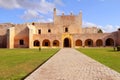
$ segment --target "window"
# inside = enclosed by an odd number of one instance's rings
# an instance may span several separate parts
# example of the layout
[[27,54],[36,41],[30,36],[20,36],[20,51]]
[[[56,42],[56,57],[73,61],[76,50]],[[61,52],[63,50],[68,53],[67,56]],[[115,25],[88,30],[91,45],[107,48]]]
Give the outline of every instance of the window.
[[32,24],[33,25],[35,25],[34,21]]
[[39,34],[41,34],[41,30],[39,28],[38,33]]
[[19,42],[20,45],[24,45],[24,40],[21,39]]
[[49,34],[51,31],[49,28],[48,30]]
[[66,32],[68,32],[68,28],[66,26],[65,31]]

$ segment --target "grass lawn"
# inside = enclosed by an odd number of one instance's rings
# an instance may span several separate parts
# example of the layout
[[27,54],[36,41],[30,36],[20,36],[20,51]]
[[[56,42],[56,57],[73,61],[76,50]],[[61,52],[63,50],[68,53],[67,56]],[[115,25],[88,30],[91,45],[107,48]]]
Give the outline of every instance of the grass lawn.
[[0,80],[20,80],[31,72],[41,64],[44,62],[57,52],[60,49],[43,49],[40,51],[37,49],[0,49]]
[[120,73],[120,52],[114,51],[113,48],[78,48],[80,49],[76,49],[83,53],[87,55],[88,56],[89,56],[94,59],[107,66],[108,66],[113,69]]

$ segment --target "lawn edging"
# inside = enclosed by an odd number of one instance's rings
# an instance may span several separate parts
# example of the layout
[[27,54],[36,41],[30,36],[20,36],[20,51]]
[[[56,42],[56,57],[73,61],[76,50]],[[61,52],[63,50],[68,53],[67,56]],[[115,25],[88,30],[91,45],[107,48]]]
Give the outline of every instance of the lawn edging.
[[21,80],[23,80],[29,76],[41,66],[45,63],[51,58],[58,52],[60,51],[60,48],[57,52],[56,50],[56,53],[52,55],[42,63],[39,65],[34,69],[32,70],[34,71],[32,71],[22,78]]

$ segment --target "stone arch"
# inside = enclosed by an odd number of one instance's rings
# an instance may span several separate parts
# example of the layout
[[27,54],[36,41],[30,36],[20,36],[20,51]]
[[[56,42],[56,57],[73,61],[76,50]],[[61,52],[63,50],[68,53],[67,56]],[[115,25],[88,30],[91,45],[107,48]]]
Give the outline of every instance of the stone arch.
[[108,38],[107,40],[106,38],[105,45],[108,46],[114,46],[114,40],[112,38]]
[[82,46],[82,41],[79,39],[75,41],[75,46]]
[[85,46],[87,46],[92,47],[93,45],[93,40],[92,39],[89,39],[85,40]]
[[40,46],[40,42],[37,40],[34,41],[34,46]]
[[49,47],[50,45],[50,41],[48,39],[44,39],[42,43],[42,46],[46,46]]
[[63,43],[64,45],[64,47],[71,47],[71,39],[69,38],[65,38]]
[[54,40],[53,42],[53,46],[59,46],[59,41],[58,40]]
[[96,46],[100,46],[98,47],[103,46],[103,41],[100,39],[99,38],[96,42]]

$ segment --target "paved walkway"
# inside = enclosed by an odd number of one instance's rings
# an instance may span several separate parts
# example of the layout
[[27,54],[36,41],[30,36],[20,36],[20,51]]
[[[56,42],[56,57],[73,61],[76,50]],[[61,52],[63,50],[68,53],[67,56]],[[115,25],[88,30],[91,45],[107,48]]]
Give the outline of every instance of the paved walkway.
[[44,64],[40,67],[38,69],[25,79],[26,80],[120,80],[120,74],[116,72],[94,60],[81,53],[74,49],[68,48],[64,48],[62,49],[50,59]]

